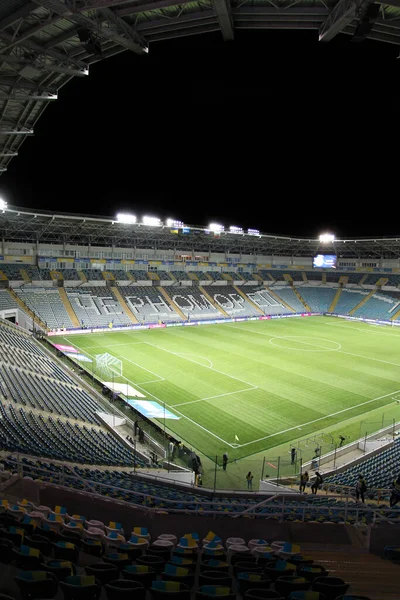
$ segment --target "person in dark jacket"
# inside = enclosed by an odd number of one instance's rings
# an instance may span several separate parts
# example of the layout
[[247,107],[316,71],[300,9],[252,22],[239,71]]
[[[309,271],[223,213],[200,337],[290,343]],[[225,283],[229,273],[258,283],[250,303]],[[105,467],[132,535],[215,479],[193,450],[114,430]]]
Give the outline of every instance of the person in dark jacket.
[[226,471],[226,467],[228,462],[229,457],[226,451],[223,456],[223,470]]
[[393,481],[392,485],[392,489],[390,498],[389,503],[391,508],[392,507],[394,506],[399,502],[400,498],[400,475]]
[[365,492],[367,488],[366,482],[362,474],[359,474],[359,477],[356,486],[356,498],[358,502],[361,497],[361,502],[365,504]]
[[323,479],[321,475],[317,470],[315,474],[315,479],[312,484],[311,486],[311,490],[313,494],[317,494],[318,489],[319,489],[323,482]]
[[300,484],[299,491],[304,494],[306,486],[309,480],[309,476],[307,471],[306,471],[300,475]]

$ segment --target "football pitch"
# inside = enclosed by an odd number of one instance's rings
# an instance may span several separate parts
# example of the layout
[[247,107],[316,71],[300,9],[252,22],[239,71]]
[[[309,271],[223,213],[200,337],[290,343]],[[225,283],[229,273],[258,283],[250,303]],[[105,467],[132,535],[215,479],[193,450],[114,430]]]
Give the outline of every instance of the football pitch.
[[230,458],[237,461],[255,455],[275,456],[280,452],[287,454],[291,444],[323,434],[335,445],[342,434],[348,442],[400,419],[400,329],[329,317],[292,318],[134,331],[97,333],[53,338],[51,343],[70,345],[94,362],[80,363],[89,372],[94,369],[96,355],[108,353],[122,361],[122,377],[115,374],[115,380],[128,384],[142,395],[141,402],[152,401],[163,408],[157,423],[190,447],[214,460],[228,450]]

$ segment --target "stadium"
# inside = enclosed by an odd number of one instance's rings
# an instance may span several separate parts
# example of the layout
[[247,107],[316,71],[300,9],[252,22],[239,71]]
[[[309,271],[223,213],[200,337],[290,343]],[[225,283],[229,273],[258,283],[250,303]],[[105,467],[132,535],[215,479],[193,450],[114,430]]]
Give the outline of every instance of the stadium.
[[[267,598],[278,600],[398,600],[400,473],[400,373],[400,238],[389,236],[287,236],[284,219],[279,235],[221,221],[200,225],[150,216],[142,211],[115,212],[114,216],[71,211],[61,200],[55,210],[9,202],[5,195],[0,203],[0,600],[77,600],[160,599]],[[285,1],[229,2],[222,0],[131,2],[124,0],[11,0],[0,3],[0,173],[8,174],[26,139],[34,135],[43,112],[71,79],[85,79],[96,64],[127,51],[145,57],[154,44],[197,34],[216,34],[229,43],[244,30],[314,30],[322,45],[341,35],[353,40],[399,45],[399,0],[382,3]],[[205,205],[199,202],[200,219],[207,218]]]
[[[399,405],[400,395],[397,354],[400,319],[398,239],[296,239],[212,223],[206,228],[123,213],[111,218],[31,211],[2,202],[0,226],[3,247],[0,272],[1,363],[2,516],[2,559],[17,569],[45,572],[55,556],[74,564],[74,577],[92,574],[91,565],[114,560],[130,567],[159,558],[165,569],[145,594],[169,593],[165,582],[179,582],[179,592],[201,596],[215,574],[203,578],[201,565],[197,575],[177,563],[189,553],[194,564],[217,559],[229,569],[213,582],[235,597],[247,597],[242,579],[256,574],[265,597],[288,597],[304,589],[328,598],[341,589],[373,599],[396,597],[393,561],[399,509],[388,504],[397,474]],[[21,555],[27,546],[42,552],[54,523],[56,543],[71,543],[74,551],[47,556],[41,563]],[[307,560],[324,574],[313,582],[302,577]],[[368,482],[364,503],[355,495],[360,472]],[[324,481],[315,494],[311,492],[317,471]],[[309,473],[303,493],[299,493],[300,474]],[[53,594],[69,589],[61,576]],[[94,588],[111,595],[110,585],[96,583]],[[16,540],[14,530],[21,525],[25,541]],[[7,582],[22,590],[18,574]],[[363,566],[369,559],[372,576],[366,578]],[[243,578],[234,565],[245,563]],[[95,540],[101,549],[87,548]],[[325,535],[332,542],[323,550]],[[173,544],[161,536],[170,533]],[[168,578],[170,569],[181,572]],[[120,573],[113,580],[130,578]]]

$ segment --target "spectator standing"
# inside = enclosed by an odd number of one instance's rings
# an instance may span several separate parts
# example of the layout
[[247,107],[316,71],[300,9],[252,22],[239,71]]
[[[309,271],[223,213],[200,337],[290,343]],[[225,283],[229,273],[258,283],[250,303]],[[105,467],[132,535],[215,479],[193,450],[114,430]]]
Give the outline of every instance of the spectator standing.
[[169,459],[172,460],[173,456],[174,449],[174,445],[171,439],[169,442],[168,448],[169,446]]
[[390,498],[389,503],[391,508],[392,507],[394,506],[399,502],[400,498],[400,475],[393,481],[392,485],[392,489]]
[[228,462],[229,457],[227,452],[226,451],[223,455],[223,470],[226,471],[226,467]]
[[250,470],[246,476],[247,484],[247,488],[251,490],[252,490],[252,486],[253,476]]
[[317,470],[315,474],[316,477],[311,486],[311,489],[313,494],[317,494],[318,489],[319,489],[323,482],[323,479],[321,475]]
[[305,488],[309,480],[309,476],[307,471],[306,471],[300,475],[300,493],[304,493],[305,492]]
[[363,503],[365,503],[365,492],[367,488],[366,482],[362,474],[359,474],[359,477],[356,486],[356,498],[358,502],[361,497],[362,504]]
[[294,464],[296,460],[296,450],[293,446],[291,449],[291,464]]

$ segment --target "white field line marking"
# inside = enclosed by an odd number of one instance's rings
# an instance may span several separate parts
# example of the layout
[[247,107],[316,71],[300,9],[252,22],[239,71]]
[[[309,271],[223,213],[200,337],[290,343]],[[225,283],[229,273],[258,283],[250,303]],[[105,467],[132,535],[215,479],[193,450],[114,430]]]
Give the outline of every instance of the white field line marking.
[[129,362],[143,370],[149,373],[158,378],[159,381],[165,381],[165,379],[152,371],[146,368],[126,357],[120,354],[116,356],[118,356],[123,358],[123,360],[129,361]]
[[[394,327],[389,325],[384,326],[380,326],[372,323],[364,323],[369,326],[364,328],[356,327],[350,327],[351,324],[357,325],[355,324],[357,323],[349,321],[347,325],[343,325],[336,322],[330,323],[325,323],[325,325],[330,326],[340,327],[349,330],[353,331],[357,331],[371,335],[370,327],[372,326],[376,328],[374,334],[398,337],[400,336],[400,329],[398,326]],[[394,329],[397,332],[395,333],[392,331],[388,331],[388,327],[392,330]]]
[[[395,363],[376,358],[357,354],[349,352],[340,349],[334,349],[330,351],[355,357],[382,363],[398,367],[400,367],[400,363]],[[249,331],[248,329],[238,326],[231,326],[227,324],[226,326],[231,328],[238,329],[242,329],[248,333],[252,334],[252,335],[256,334],[269,337],[270,339],[274,338],[281,339],[285,339],[289,336],[284,336],[272,335],[268,333],[264,333],[255,331]],[[297,342],[300,344],[309,345],[313,345],[306,342]],[[327,350],[322,346],[315,345],[316,348],[323,349]]]
[[[108,342],[106,346],[107,348],[114,347],[124,346],[137,345],[144,344],[144,342],[132,342],[130,343],[126,343],[108,344]],[[91,346],[85,346],[88,348],[99,348],[99,346],[98,345],[95,345]],[[102,347],[105,347],[103,344]]]
[[[174,409],[174,407],[169,405],[159,398],[146,390],[141,386],[124,377],[125,380],[132,384],[136,388],[138,388],[156,400],[162,405],[164,405],[173,412],[175,411],[177,413],[183,418],[189,421],[194,425],[200,428],[207,433],[220,441],[224,444],[232,448],[234,447],[233,445],[212,432],[200,424],[185,415],[178,410]],[[86,351],[76,344],[75,344],[76,347],[81,350],[82,353]],[[85,353],[94,358],[94,356],[87,352]]]
[[[170,351],[155,344],[148,342],[143,342],[151,346],[168,353],[174,356],[178,356],[178,357],[189,361],[202,367],[213,371],[224,376],[235,380],[245,384],[251,388],[254,388],[253,384],[243,380],[231,375],[224,373],[221,371],[212,367],[208,367],[204,365],[199,365],[199,363],[187,357],[187,355],[183,355]],[[257,387],[259,386],[254,386]]]
[[239,445],[242,447],[262,441],[288,432],[301,427],[301,428],[314,423],[318,422],[322,420],[327,419],[354,409],[371,403],[376,401],[393,395],[400,392],[399,390],[383,395],[350,407],[341,410],[305,423],[298,425],[292,427],[282,431],[274,433],[264,437]]
[[202,398],[187,402],[180,403],[178,404],[174,404],[174,408],[177,406],[186,406],[190,404],[196,403],[212,399],[219,398],[227,396],[245,392],[251,391],[255,389],[258,389],[258,386],[253,386],[253,387],[227,393],[225,393],[209,397]]
[[155,383],[157,383],[165,381],[164,377],[159,379],[153,380],[147,380],[140,383],[143,385]]
[[[193,354],[189,353],[174,353],[174,354],[183,358],[187,357],[188,356],[194,356],[200,358],[209,363],[208,368],[212,369],[213,368],[213,364],[211,360],[207,358],[200,355]],[[193,360],[194,363],[199,364],[199,366],[207,366],[200,362]]]

